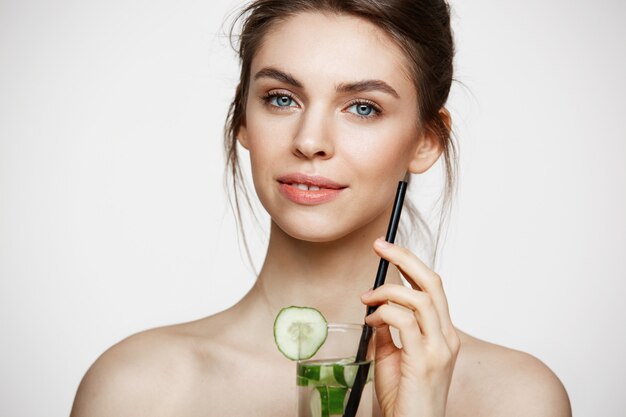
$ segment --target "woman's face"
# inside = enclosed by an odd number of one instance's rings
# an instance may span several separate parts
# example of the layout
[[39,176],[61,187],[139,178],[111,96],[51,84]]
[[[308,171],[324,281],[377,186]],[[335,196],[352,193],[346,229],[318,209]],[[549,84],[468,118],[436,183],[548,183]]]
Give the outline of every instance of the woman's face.
[[373,223],[386,225],[398,182],[409,168],[416,170],[416,157],[422,137],[418,127],[416,90],[407,74],[407,64],[400,48],[383,32],[371,23],[355,17],[331,14],[303,13],[276,24],[266,36],[252,63],[249,93],[246,108],[246,122],[239,132],[239,140],[250,152],[254,185],[260,200],[276,224],[289,235],[299,239],[319,242],[335,240]]

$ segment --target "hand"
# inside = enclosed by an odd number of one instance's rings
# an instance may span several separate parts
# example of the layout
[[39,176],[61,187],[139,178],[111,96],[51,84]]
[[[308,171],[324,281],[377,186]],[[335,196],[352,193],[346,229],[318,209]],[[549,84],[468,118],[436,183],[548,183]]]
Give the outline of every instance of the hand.
[[[440,277],[408,250],[379,239],[374,244],[376,253],[396,266],[411,285],[413,289],[401,285],[385,284],[362,295],[362,302],[367,305],[380,305],[375,312],[366,317],[366,324],[376,328],[375,389],[384,417],[444,417],[448,393],[454,366],[460,346],[460,340],[451,322],[446,298]],[[402,348],[397,348],[392,341],[389,326],[398,329]],[[388,304],[388,300],[408,309]]]

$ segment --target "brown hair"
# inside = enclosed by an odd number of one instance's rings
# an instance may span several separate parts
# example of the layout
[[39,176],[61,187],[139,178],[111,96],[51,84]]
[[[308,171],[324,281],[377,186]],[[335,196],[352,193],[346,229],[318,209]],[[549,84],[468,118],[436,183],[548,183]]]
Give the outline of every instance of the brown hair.
[[[431,262],[434,264],[442,230],[456,186],[457,153],[451,132],[439,113],[446,103],[453,79],[454,44],[450,22],[450,8],[445,0],[256,0],[244,7],[236,16],[230,28],[231,43],[238,54],[241,66],[240,79],[226,119],[224,131],[227,176],[234,193],[233,206],[240,227],[241,215],[239,191],[243,192],[247,205],[251,207],[239,164],[237,148],[237,136],[239,128],[245,120],[245,111],[252,60],[262,44],[263,39],[273,25],[290,17],[303,12],[315,12],[345,14],[362,18],[374,24],[390,36],[404,52],[410,67],[410,74],[418,94],[417,107],[419,125],[435,134],[443,150],[443,159],[445,174],[445,183],[437,233],[435,239],[428,224],[409,200],[404,202],[411,229],[421,227],[433,249]],[[234,26],[243,18],[241,33],[237,43],[233,43]],[[401,239],[406,240],[408,228],[401,228]],[[242,227],[240,228],[249,259],[250,254]]]

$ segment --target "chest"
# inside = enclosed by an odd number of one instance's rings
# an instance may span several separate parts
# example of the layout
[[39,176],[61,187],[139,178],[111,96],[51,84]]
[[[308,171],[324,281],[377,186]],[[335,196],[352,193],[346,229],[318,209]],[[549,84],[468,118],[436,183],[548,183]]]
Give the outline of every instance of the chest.
[[261,374],[255,371],[214,378],[210,378],[204,386],[194,390],[190,395],[188,404],[196,404],[193,408],[189,410],[188,416],[199,417],[217,416],[284,417],[294,417],[296,413],[297,388],[295,384],[295,370],[291,378],[287,378],[283,375],[275,374]]
[[260,417],[295,417],[297,393],[295,364],[288,361],[278,363],[225,351],[219,355],[211,355],[212,359],[204,364],[191,379],[177,400],[177,417],[241,416]]

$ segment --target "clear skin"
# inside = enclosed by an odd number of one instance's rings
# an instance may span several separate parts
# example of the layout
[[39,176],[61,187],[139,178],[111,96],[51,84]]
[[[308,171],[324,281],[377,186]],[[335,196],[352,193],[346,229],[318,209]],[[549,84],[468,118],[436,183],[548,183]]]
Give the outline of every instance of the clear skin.
[[[418,175],[433,166],[442,151],[416,120],[416,90],[407,75],[403,53],[385,34],[371,24],[356,17],[314,14],[299,14],[274,27],[253,60],[245,124],[239,131],[240,142],[250,153],[255,190],[272,219],[268,251],[256,284],[242,300],[224,312],[195,321],[141,332],[113,346],[96,361],[81,382],[72,411],[72,417],[125,416],[293,416],[295,408],[295,365],[280,354],[273,343],[272,322],[281,306],[306,305],[320,309],[329,321],[362,322],[365,305],[381,305],[366,321],[377,328],[376,377],[376,416],[397,417],[487,416],[571,416],[569,401],[561,383],[547,367],[532,356],[481,341],[456,329],[452,324],[441,278],[408,250],[376,239],[385,232],[397,183],[407,170]],[[293,203],[278,191],[277,177],[292,172],[321,175],[347,186],[334,201],[312,206]],[[337,86],[366,80],[379,80],[394,89],[398,96],[371,86],[365,91],[337,91]],[[391,262],[386,285],[368,293],[380,256]],[[297,80],[300,87],[271,75],[255,76],[263,68],[273,68]],[[402,349],[393,344],[388,326],[397,329]],[[214,278],[214,282],[239,278],[226,275]],[[404,276],[413,288],[402,286],[400,274]],[[448,111],[441,109],[442,116],[449,122]]]

